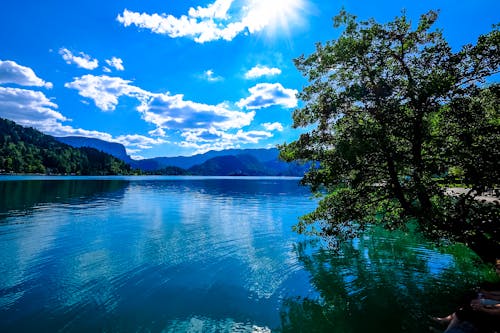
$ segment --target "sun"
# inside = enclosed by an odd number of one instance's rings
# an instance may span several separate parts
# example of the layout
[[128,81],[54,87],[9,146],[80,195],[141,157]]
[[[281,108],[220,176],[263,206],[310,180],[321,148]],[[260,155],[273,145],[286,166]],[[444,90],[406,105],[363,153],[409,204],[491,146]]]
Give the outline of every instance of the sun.
[[273,35],[279,32],[291,33],[290,32],[293,27],[304,25],[305,17],[309,10],[308,0],[247,0],[246,8],[247,8],[246,24],[250,31],[251,32],[264,30],[270,34]]

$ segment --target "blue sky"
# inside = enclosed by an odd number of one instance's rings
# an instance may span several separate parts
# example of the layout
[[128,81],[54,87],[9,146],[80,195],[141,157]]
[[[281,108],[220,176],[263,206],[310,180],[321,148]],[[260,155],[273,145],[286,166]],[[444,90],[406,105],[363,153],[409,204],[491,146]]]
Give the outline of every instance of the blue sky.
[[387,22],[405,10],[415,23],[421,14],[431,9],[440,9],[440,16],[437,26],[456,50],[465,43],[474,43],[479,35],[490,31],[493,24],[500,22],[500,2],[496,0],[357,1],[325,0],[181,0],[113,1],[81,0],[2,1],[0,13],[0,116],[57,136],[80,135],[123,143],[129,154],[137,158],[189,155],[215,149],[271,147],[297,138],[301,130],[291,129],[293,110],[301,104],[295,95],[307,83],[293,65],[293,58],[313,52],[315,43],[336,38],[340,32],[332,28],[332,19],[342,7],[362,19],[374,18],[381,22]]

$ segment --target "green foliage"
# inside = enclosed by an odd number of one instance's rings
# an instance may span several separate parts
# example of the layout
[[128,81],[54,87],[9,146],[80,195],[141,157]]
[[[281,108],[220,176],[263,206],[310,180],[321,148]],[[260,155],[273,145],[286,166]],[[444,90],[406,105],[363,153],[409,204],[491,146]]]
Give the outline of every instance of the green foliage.
[[25,128],[5,119],[0,118],[0,173],[25,173],[58,174],[97,175],[106,175],[131,174],[130,167],[122,161],[110,155],[91,148],[73,148],[65,144],[59,142],[52,137],[44,134],[32,128]]
[[[288,161],[296,160],[317,162],[301,181],[323,196],[318,208],[299,222],[297,231],[314,231],[337,242],[353,236],[369,224],[378,223],[392,229],[405,227],[407,221],[415,219],[426,234],[438,238],[447,237],[476,246],[475,250],[498,248],[498,225],[500,210],[498,206],[477,203],[473,197],[499,185],[500,130],[499,125],[500,85],[481,86],[486,78],[499,71],[500,59],[500,32],[496,26],[489,34],[480,36],[476,45],[467,45],[454,53],[439,31],[431,29],[439,14],[433,11],[423,15],[415,29],[404,14],[385,25],[374,21],[358,22],[354,16],[343,11],[334,19],[335,27],[345,26],[338,40],[316,45],[316,51],[308,57],[302,56],[295,60],[296,66],[310,82],[299,95],[305,104],[293,113],[294,127],[314,127],[296,141],[281,146],[281,157]],[[462,183],[474,190],[459,198],[446,196],[445,187],[453,183]],[[489,241],[480,245],[478,239]]]

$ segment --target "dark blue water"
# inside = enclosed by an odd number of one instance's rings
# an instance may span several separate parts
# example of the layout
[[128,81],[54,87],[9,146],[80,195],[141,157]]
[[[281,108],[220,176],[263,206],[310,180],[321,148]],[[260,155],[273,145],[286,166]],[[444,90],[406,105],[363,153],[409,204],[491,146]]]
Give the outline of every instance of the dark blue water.
[[[447,311],[459,290],[475,282],[480,277],[473,267],[473,259],[435,250],[417,236],[390,234],[380,231],[345,244],[341,253],[334,253],[290,231],[297,218],[316,207],[306,188],[299,187],[297,179],[267,178],[198,178],[146,177],[96,178],[0,177],[0,332],[254,332],[285,331],[362,332],[369,327],[376,332],[417,332],[428,312]],[[357,318],[369,310],[364,321]]]

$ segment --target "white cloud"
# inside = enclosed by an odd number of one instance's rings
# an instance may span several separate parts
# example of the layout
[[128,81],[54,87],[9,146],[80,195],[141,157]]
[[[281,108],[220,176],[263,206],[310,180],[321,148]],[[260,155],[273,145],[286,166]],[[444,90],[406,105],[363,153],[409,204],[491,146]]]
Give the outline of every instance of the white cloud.
[[0,60],[0,84],[6,84],[10,83],[19,85],[24,86],[31,86],[44,87],[50,89],[53,87],[52,83],[45,81],[38,77],[31,68],[20,65],[13,61],[8,60],[4,61]]
[[131,81],[116,77],[112,77],[104,75],[98,76],[87,74],[65,84],[65,87],[78,90],[81,96],[92,99],[97,107],[104,111],[110,111],[115,109],[120,96],[127,96],[136,98],[142,103],[137,109],[142,115],[145,121],[156,125],[157,129],[168,129],[181,130],[213,127],[219,129],[225,130],[233,128],[241,128],[250,124],[256,112],[245,112],[229,110],[225,104],[211,105],[184,100],[183,95],[171,95],[167,93],[162,94],[152,93],[130,84]]
[[122,59],[115,57],[113,57],[110,59],[105,60],[108,65],[115,68],[115,69],[119,71],[123,71],[124,70],[123,61]]
[[240,129],[235,133],[230,133],[223,131],[219,131],[213,128],[208,129],[188,130],[181,134],[184,140],[179,144],[181,147],[195,149],[195,154],[205,153],[210,150],[221,150],[234,148],[238,148],[243,144],[247,144],[251,143],[256,144],[262,140],[272,137],[271,133],[263,131],[244,131]]
[[202,78],[210,82],[215,82],[223,80],[223,77],[216,75],[213,70],[209,69],[210,70],[207,70],[203,73]]
[[136,147],[140,149],[149,149],[153,147],[151,146],[162,144],[167,142],[160,138],[156,139],[150,138],[142,135],[134,134],[132,135],[126,135],[118,136],[115,141],[120,143],[127,147]]
[[284,130],[283,126],[282,124],[278,122],[273,122],[275,123],[263,123],[262,125],[265,129],[269,131],[272,131],[276,130],[280,132]]
[[139,152],[145,149],[149,149],[156,145],[158,145],[168,142],[162,139],[155,139],[136,134],[131,134],[114,137],[110,134],[103,132],[92,130],[87,130],[79,128],[73,128],[72,126],[64,125],[59,122],[47,119],[42,121],[33,121],[24,123],[25,126],[32,126],[47,134],[55,136],[80,136],[99,139],[110,142],[116,142],[124,145],[129,155],[132,152]]
[[4,87],[0,87],[0,117],[10,119],[22,125],[28,126],[36,122],[48,120],[49,121],[64,121],[69,120],[56,110],[58,106],[45,96],[42,92],[16,88]]
[[56,110],[58,106],[45,96],[42,92],[16,88],[0,87],[0,117],[9,119],[21,125],[26,126],[33,127],[47,134],[58,136],[78,135],[97,138],[108,141],[113,141],[112,136],[106,133],[75,128],[61,123],[70,120]]
[[281,74],[281,70],[278,68],[270,68],[266,66],[263,66],[257,65],[244,74],[246,79],[251,79],[258,78],[264,76],[270,76],[277,75]]
[[34,123],[32,126],[47,134],[55,136],[80,136],[99,139],[110,142],[116,142],[116,141],[111,134],[94,130],[88,130],[80,128],[75,128],[68,125],[64,125],[59,122],[43,122],[39,123]]
[[213,3],[209,5],[205,8],[198,6],[196,9],[192,8],[189,9],[189,16],[195,18],[214,18],[223,19],[227,17],[228,11],[232,4],[233,0],[218,0]]
[[111,142],[118,142],[123,144],[128,148],[148,149],[155,145],[166,143],[166,141],[160,138],[156,139],[136,134],[122,135],[115,138],[110,134],[103,132],[78,128],[63,124],[64,121],[72,121],[56,110],[58,106],[43,94],[39,91],[7,87],[0,87],[0,117],[9,119],[21,125],[35,128],[44,133],[55,136],[82,136],[99,139]]
[[158,128],[178,130],[182,130],[206,128],[214,128],[224,130],[243,127],[249,125],[255,116],[255,112],[245,112],[229,110],[225,105],[211,105],[184,100],[183,95],[171,95],[167,93],[165,94],[154,94],[148,101],[143,103],[138,109],[143,114],[143,118],[148,122],[155,124]]
[[79,53],[79,56],[74,55],[71,51],[65,48],[60,48],[59,53],[66,62],[68,64],[76,64],[78,67],[90,70],[97,68],[99,64],[97,59],[93,59],[88,55],[82,52]]
[[130,84],[131,81],[116,77],[111,77],[106,75],[96,76],[88,74],[78,78],[74,78],[73,82],[66,83],[64,87],[78,90],[79,94],[84,97],[92,99],[97,107],[104,111],[113,111],[118,103],[118,98],[121,96],[137,97],[140,101],[151,94],[141,89]]
[[241,99],[237,104],[240,108],[253,109],[259,109],[277,105],[279,105],[285,108],[292,108],[297,106],[298,101],[296,96],[298,92],[297,90],[284,88],[280,83],[270,84],[272,83],[260,83],[249,89],[251,95],[245,99]]
[[117,16],[117,20],[126,27],[133,25],[160,34],[165,34],[173,38],[182,37],[192,38],[195,42],[202,43],[223,39],[229,42],[239,34],[248,32],[252,34],[269,27],[273,30],[278,27],[288,30],[290,24],[300,24],[307,8],[307,0],[249,0],[245,1],[223,0],[216,0],[206,7],[190,8],[187,15],[178,17],[168,14],[151,14],[135,12],[125,9],[122,14]]
[[179,18],[169,15],[148,14],[129,11],[125,9],[122,15],[117,16],[117,20],[125,26],[135,25],[141,28],[148,29],[155,33],[162,34],[166,34],[172,38],[181,37],[188,37],[192,38],[199,43],[222,39],[227,40],[231,40],[245,28],[240,24],[230,24],[223,28],[213,20],[215,18],[202,18],[199,21],[198,18],[190,17],[184,15]]
[[214,149],[225,149],[233,146],[237,143],[255,143],[273,134],[262,131],[255,131],[243,132],[242,128],[251,124],[255,116],[255,111],[247,112],[231,110],[227,104],[212,105],[185,100],[182,94],[172,95],[168,93],[152,93],[132,85],[130,81],[118,77],[83,75],[64,85],[68,88],[77,89],[80,95],[92,99],[97,106],[104,111],[114,110],[118,104],[120,96],[128,96],[136,99],[141,103],[136,109],[146,122],[156,125],[156,129],[148,132],[149,135],[157,138],[150,138],[142,136],[124,136],[114,139],[130,148],[147,149],[155,145],[168,142],[161,138],[171,134],[181,134],[183,141],[179,146],[194,148],[198,151]]
[[157,137],[165,137],[166,135],[166,133],[164,129],[160,128],[156,128],[155,130],[152,130],[148,132],[149,135]]

